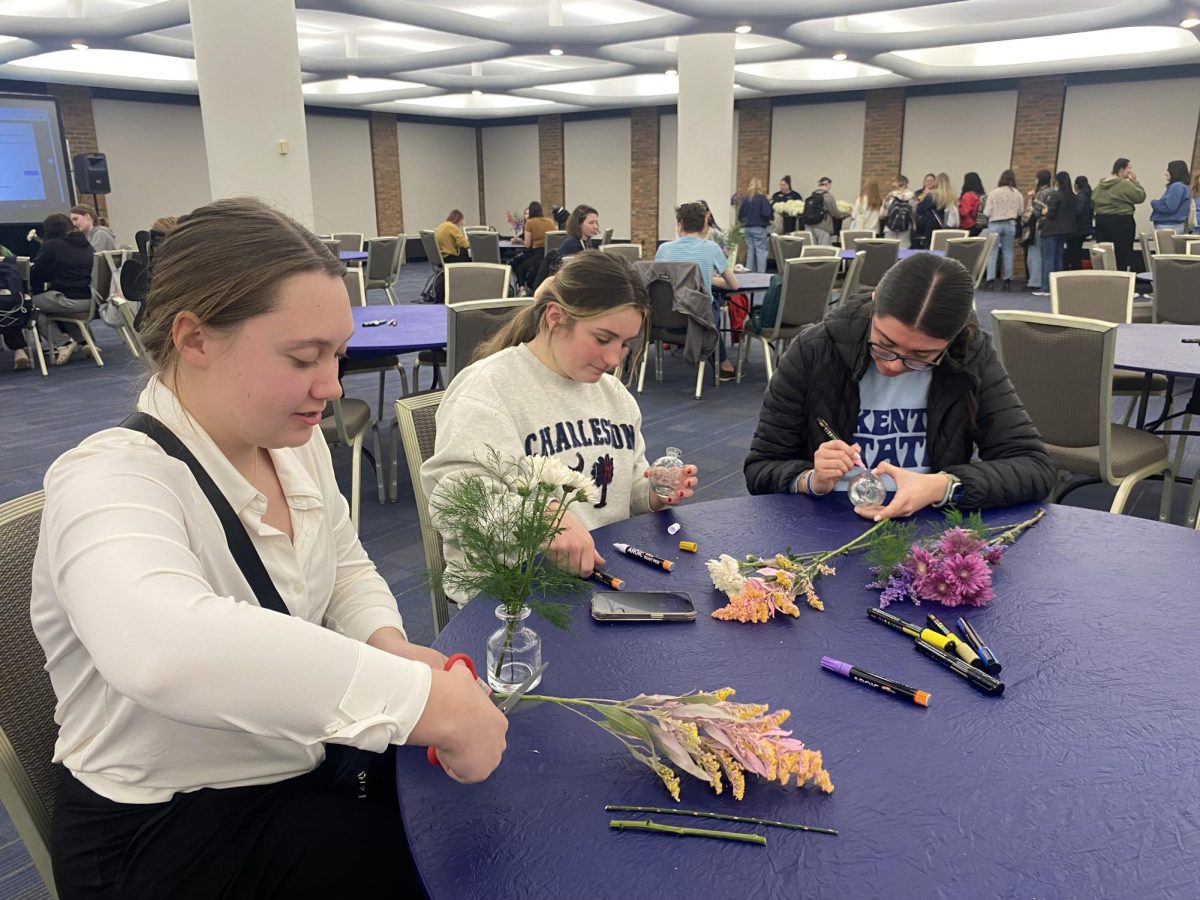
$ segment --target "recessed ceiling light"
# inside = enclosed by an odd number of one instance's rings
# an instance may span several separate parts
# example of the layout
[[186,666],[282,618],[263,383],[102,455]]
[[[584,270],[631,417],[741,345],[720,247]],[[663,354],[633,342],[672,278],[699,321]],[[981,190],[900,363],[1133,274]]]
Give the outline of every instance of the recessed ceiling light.
[[89,49],[88,44],[82,41],[73,41],[70,46],[75,50],[80,51],[85,51]]
[[562,56],[564,51],[558,47],[553,47],[549,49],[549,54],[553,56]]
[[673,68],[669,68],[665,71],[665,75],[672,77],[679,75],[677,69]]
[[359,80],[359,75],[351,73],[346,76],[347,81],[355,81]]
[[736,26],[734,30],[736,34],[746,34],[752,32],[752,26],[748,24],[741,24]]
[[847,59],[847,53],[843,51],[840,51],[833,54],[832,59],[836,61],[843,61]]
[[471,91],[472,96],[476,96],[477,97],[482,96],[483,92],[480,90],[476,89]]
[[1180,27],[1187,29],[1193,29],[1200,25],[1200,18],[1192,16],[1184,19],[1180,22]]

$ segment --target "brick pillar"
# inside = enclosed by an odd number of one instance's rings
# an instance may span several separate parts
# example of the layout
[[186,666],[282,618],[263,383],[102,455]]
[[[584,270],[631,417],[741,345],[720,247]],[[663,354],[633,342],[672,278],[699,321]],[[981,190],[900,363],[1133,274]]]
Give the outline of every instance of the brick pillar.
[[867,90],[865,100],[864,138],[862,160],[862,180],[873,178],[877,179],[883,192],[887,191],[897,175],[901,173],[903,136],[905,115],[905,92],[903,88]]
[[485,188],[484,165],[483,130],[481,126],[476,126],[475,131],[477,162],[479,224],[488,224],[486,217]]
[[652,259],[656,250],[659,230],[658,225],[660,160],[660,124],[658,107],[632,109],[631,117],[631,240],[643,247],[643,258]]
[[[71,85],[47,84],[47,92],[57,98],[71,157],[81,153],[93,153],[104,152],[98,145],[92,103],[91,88]],[[107,215],[106,197],[102,195],[84,195],[79,198],[81,202],[91,203],[95,201],[98,215],[105,220]]]
[[539,153],[540,171],[540,193],[541,201],[548,214],[551,205],[565,206],[565,180],[563,122],[561,115],[538,116]]
[[[1064,76],[1041,76],[1022,79],[1019,85],[1012,152],[1010,167],[1016,176],[1018,188],[1024,193],[1036,185],[1036,172],[1040,169],[1055,171],[1060,140],[1066,85]],[[1027,278],[1024,261],[1024,253],[1014,251],[1014,280]]]
[[[766,189],[770,184],[770,160],[772,125],[772,108],[770,99],[754,99],[739,102],[737,106],[738,114],[738,142],[736,168],[737,173],[735,191],[743,194],[752,178],[760,179]],[[709,201],[715,207],[724,206],[722,198],[715,202]]]
[[1193,155],[1190,170],[1189,170],[1193,180],[1198,173],[1198,169],[1200,169],[1200,116],[1198,119],[1196,137],[1194,144]]
[[404,230],[396,115],[380,112],[371,112],[370,132],[377,224],[377,233],[384,236],[401,234]]

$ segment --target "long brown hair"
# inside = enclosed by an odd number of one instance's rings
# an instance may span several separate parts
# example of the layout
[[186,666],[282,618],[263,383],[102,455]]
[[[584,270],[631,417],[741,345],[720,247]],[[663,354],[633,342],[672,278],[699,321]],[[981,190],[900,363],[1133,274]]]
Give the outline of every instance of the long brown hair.
[[571,213],[566,224],[565,229],[570,235],[578,239],[582,240],[581,228],[588,215],[595,214],[598,216],[598,210],[585,204],[582,204],[575,207]]
[[269,312],[277,305],[280,285],[290,276],[314,271],[341,279],[346,268],[315,235],[287,216],[253,198],[221,199],[183,216],[155,250],[153,276],[147,300],[148,310],[140,336],[151,358],[151,369],[159,375],[172,371],[179,357],[171,335],[177,315],[190,311],[205,325],[214,329],[231,329],[252,318]]
[[545,314],[549,303],[559,304],[568,319],[568,328],[573,328],[577,322],[630,308],[638,311],[643,318],[641,347],[635,348],[630,372],[634,371],[645,347],[649,321],[649,302],[647,290],[633,263],[620,255],[591,250],[586,250],[568,257],[550,285],[536,302],[515,314],[505,326],[477,349],[472,361],[485,358],[502,350],[532,341],[545,327]]

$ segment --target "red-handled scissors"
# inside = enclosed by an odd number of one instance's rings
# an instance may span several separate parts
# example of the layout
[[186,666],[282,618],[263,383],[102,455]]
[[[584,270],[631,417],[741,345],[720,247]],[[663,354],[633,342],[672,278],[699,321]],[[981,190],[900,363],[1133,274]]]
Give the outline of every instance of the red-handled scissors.
[[[472,659],[465,653],[455,653],[448,658],[443,669],[448,672],[458,661],[464,664],[485,693],[489,694],[501,713],[507,715],[517,704],[528,691],[537,684],[548,662],[543,662],[535,668],[531,675],[512,692],[498,702],[487,683],[478,677],[476,668]],[[427,760],[432,765],[441,766],[436,749],[430,745],[427,749]]]

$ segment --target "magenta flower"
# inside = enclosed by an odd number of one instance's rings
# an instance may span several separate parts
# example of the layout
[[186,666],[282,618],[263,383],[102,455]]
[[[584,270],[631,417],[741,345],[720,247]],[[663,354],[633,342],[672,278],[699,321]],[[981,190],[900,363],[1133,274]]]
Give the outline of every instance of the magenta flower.
[[968,530],[961,528],[952,528],[946,530],[939,539],[936,546],[945,555],[957,554],[970,554],[984,548],[985,542]]
[[968,602],[991,586],[991,571],[983,558],[977,551],[967,554],[949,554],[943,559],[941,568],[950,580],[956,584],[958,593],[964,602]]
[[914,579],[919,579],[928,575],[935,567],[937,563],[937,556],[915,543],[911,548],[908,556],[902,567],[907,569]]
[[932,601],[940,602],[948,606],[956,606],[962,603],[962,593],[956,580],[951,572],[947,571],[943,560],[939,560],[927,575],[914,579],[913,588],[921,598]]

